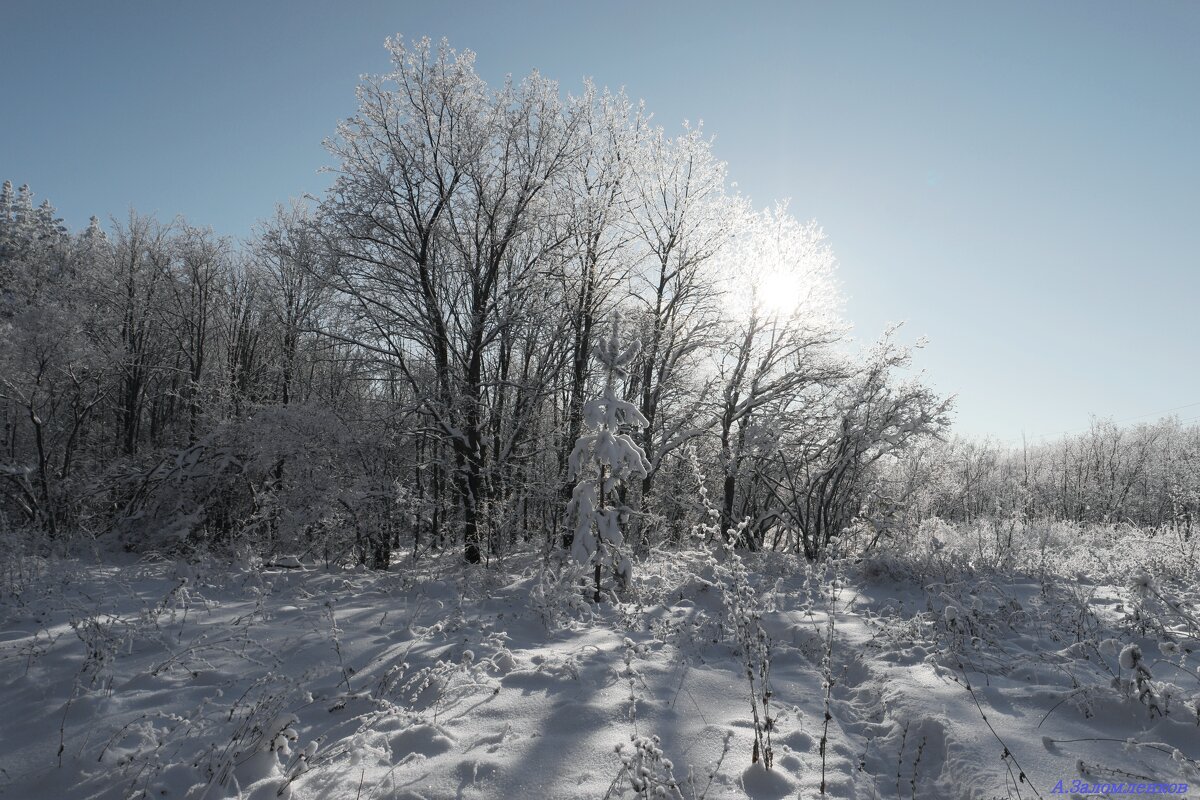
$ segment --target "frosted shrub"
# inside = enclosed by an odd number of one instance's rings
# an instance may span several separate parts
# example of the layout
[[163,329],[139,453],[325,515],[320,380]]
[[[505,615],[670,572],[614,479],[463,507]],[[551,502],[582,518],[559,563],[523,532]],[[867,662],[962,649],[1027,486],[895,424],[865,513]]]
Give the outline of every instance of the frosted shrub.
[[701,505],[702,517],[691,529],[693,538],[707,544],[719,536],[720,532],[720,513],[709,498],[706,483],[706,477],[702,470],[695,446],[688,446],[687,451],[688,461],[698,488],[698,497]]
[[673,763],[665,757],[658,736],[642,736],[632,735],[630,744],[619,745],[616,749],[622,764],[620,773],[605,797],[609,797],[622,778],[626,779],[636,798],[640,800],[650,800],[654,798],[670,798],[674,800],[684,800],[673,772]]
[[0,510],[0,548],[6,555],[0,562],[0,600],[22,606],[31,598],[27,596],[31,588],[45,585],[43,579],[50,567],[49,559],[39,553],[34,530],[13,528],[8,525],[4,514]]
[[196,560],[206,555],[254,554],[268,558],[284,553],[323,558],[330,563],[350,559],[381,569],[388,567],[391,543],[399,522],[410,518],[414,503],[409,491],[392,477],[362,466],[374,463],[385,440],[369,431],[356,431],[317,409],[296,405],[258,408],[251,417],[224,422],[187,448],[161,451],[139,463],[116,464],[102,481],[113,488],[104,495],[114,511],[94,511],[112,515],[111,528],[129,551],[186,554]]
[[770,680],[771,658],[771,640],[761,624],[764,610],[761,598],[750,584],[748,570],[733,545],[740,539],[749,521],[745,519],[737,528],[729,530],[724,547],[725,564],[714,570],[721,588],[726,620],[733,632],[742,660],[745,675],[748,681],[755,739],[752,754],[752,764],[762,761],[767,770],[771,768],[773,761],[771,738],[775,720],[770,716],[770,699],[772,695]]
[[583,575],[583,567],[575,562],[556,565],[544,565],[540,570],[530,593],[530,607],[540,617],[548,632],[567,625],[572,618],[590,621],[592,612],[585,599],[581,597],[577,588]]
[[983,519],[968,523],[954,523],[934,517],[923,520],[914,530],[894,535],[869,555],[868,570],[921,580],[937,577],[947,582],[979,571],[1012,572],[1043,576],[1061,576],[1076,580],[1085,576],[1096,582],[1127,584],[1131,575],[1152,574],[1158,583],[1190,584],[1200,568],[1200,537],[1188,537],[1184,528],[1165,527],[1155,531],[1143,530],[1126,524],[1088,523],[1042,519],[1024,520],[1017,518]]
[[1200,615],[1192,604],[1167,589],[1148,572],[1141,570],[1133,574],[1129,587],[1130,598],[1127,604],[1127,620],[1135,624],[1143,634],[1152,629],[1165,642],[1185,641],[1191,643],[1191,650],[1200,646]]
[[1139,646],[1135,644],[1128,644],[1121,650],[1119,657],[1119,663],[1122,669],[1132,672],[1128,684],[1131,694],[1148,707],[1152,716],[1156,714],[1163,715],[1152,682],[1152,676]]

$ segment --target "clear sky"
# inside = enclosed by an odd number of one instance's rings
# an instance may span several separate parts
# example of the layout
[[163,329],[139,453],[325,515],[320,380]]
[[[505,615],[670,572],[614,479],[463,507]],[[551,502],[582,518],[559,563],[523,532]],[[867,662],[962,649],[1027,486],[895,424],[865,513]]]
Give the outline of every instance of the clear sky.
[[1183,419],[1200,418],[1200,2],[723,2],[230,2],[76,2],[5,0],[0,4],[0,174],[52,201],[71,227],[133,207],[242,236],[280,200],[325,188],[323,140],[353,108],[358,75],[386,70],[385,35],[443,37],[478,54],[477,69],[491,82],[537,69],[572,91],[586,76],[644,99],[662,125],[703,120],[739,187],[760,206],[790,196],[795,214],[822,222],[839,258],[849,314],[861,339],[871,339],[890,321],[906,321],[905,336],[931,339],[919,362],[937,388],[958,394],[957,429],[1011,441],[1086,428],[1091,414],[1127,421],[1177,407]]

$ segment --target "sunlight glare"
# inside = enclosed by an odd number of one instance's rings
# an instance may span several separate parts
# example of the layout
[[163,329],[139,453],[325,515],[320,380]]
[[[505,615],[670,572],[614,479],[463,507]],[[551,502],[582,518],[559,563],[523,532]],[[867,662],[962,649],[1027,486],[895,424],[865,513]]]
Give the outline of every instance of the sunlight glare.
[[784,269],[776,269],[764,273],[760,278],[757,293],[758,303],[762,309],[770,313],[787,315],[798,308],[802,302],[802,276],[796,271]]

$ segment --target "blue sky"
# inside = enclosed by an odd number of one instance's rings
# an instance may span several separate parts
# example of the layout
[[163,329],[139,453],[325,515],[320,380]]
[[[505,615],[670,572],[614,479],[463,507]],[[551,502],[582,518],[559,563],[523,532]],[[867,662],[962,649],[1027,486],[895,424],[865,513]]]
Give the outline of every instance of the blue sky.
[[586,76],[644,99],[662,125],[702,119],[741,189],[760,206],[788,196],[796,215],[821,221],[839,258],[849,315],[862,339],[872,339],[888,322],[906,320],[905,336],[930,338],[918,362],[939,390],[958,393],[958,430],[1012,441],[1085,428],[1092,414],[1126,420],[1177,407],[1182,418],[1200,417],[1197,306],[1200,290],[1200,2],[831,3],[581,2],[73,2],[5,0],[0,9],[0,175],[49,198],[72,227],[133,207],[242,236],[279,201],[325,187],[323,140],[352,109],[359,74],[386,71],[385,35],[447,37],[453,46],[477,51],[479,72],[491,82],[538,69],[571,91]]

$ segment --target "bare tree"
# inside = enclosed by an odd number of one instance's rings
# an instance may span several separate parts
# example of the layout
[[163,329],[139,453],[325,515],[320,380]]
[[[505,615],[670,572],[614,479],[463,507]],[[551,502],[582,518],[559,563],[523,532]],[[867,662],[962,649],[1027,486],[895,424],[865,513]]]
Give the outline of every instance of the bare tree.
[[[720,387],[717,420],[723,478],[721,512],[722,530],[728,530],[749,511],[745,501],[735,510],[744,460],[759,447],[747,440],[756,419],[774,425],[774,416],[793,408],[809,388],[847,377],[840,360],[832,357],[828,349],[844,335],[846,329],[839,317],[841,302],[833,277],[835,263],[831,251],[815,224],[802,225],[789,215],[785,203],[749,217],[723,259],[731,282],[726,323],[727,344],[717,352]],[[751,532],[769,521],[769,517],[752,521]]]
[[[659,128],[644,139],[642,158],[646,166],[638,171],[635,224],[647,257],[633,280],[632,293],[643,330],[638,333],[644,345],[641,361],[633,373],[629,391],[638,398],[640,411],[648,422],[643,431],[643,448],[652,466],[641,485],[644,504],[665,456],[704,431],[699,421],[701,392],[687,382],[699,374],[695,367],[706,350],[717,342],[720,294],[713,259],[727,242],[743,210],[742,204],[726,195],[726,165],[716,159],[700,128],[686,127],[681,135],[670,138]],[[663,413],[672,404],[670,419]]]
[[301,367],[302,338],[318,327],[331,295],[325,277],[329,270],[329,256],[316,220],[302,203],[294,202],[289,206],[277,206],[274,216],[261,226],[253,247],[253,255],[262,278],[267,313],[270,318],[277,372],[273,391],[277,401],[286,406],[292,402]]
[[805,409],[795,430],[775,453],[779,469],[770,482],[795,539],[795,547],[811,560],[817,559],[859,512],[873,469],[883,457],[899,453],[923,437],[940,434],[947,426],[951,400],[941,398],[916,379],[897,383],[892,372],[910,365],[912,350],[895,344],[891,330],[867,352],[848,380],[842,381],[817,404]]
[[562,269],[562,297],[569,314],[571,340],[570,371],[566,403],[566,427],[560,452],[560,468],[563,472],[565,496],[573,491],[565,470],[567,458],[582,429],[582,410],[587,393],[588,365],[598,321],[604,318],[623,297],[618,295],[637,259],[634,249],[637,233],[632,216],[639,199],[636,184],[638,173],[653,166],[644,160],[647,151],[643,143],[649,132],[640,106],[636,108],[625,95],[601,91],[588,81],[582,94],[573,100],[570,108],[585,144],[578,162],[566,174],[560,194],[570,214],[566,219],[569,255]]
[[99,327],[95,333],[102,347],[117,354],[120,384],[116,393],[117,437],[118,446],[124,455],[136,454],[143,432],[143,419],[147,401],[154,383],[164,375],[164,347],[162,306],[170,278],[170,229],[149,218],[131,212],[125,224],[114,223],[114,233],[109,256],[94,276],[92,290],[112,324]]
[[[330,149],[339,159],[338,177],[324,207],[338,264],[331,282],[355,310],[354,324],[343,337],[398,369],[452,448],[454,484],[462,514],[466,560],[480,561],[481,504],[489,452],[485,436],[485,362],[488,353],[514,324],[514,311],[539,277],[542,257],[553,251],[553,243],[541,237],[549,188],[577,154],[573,128],[564,122],[556,87],[535,74],[518,85],[511,83],[491,94],[474,73],[472,53],[456,53],[443,43],[435,52],[426,39],[410,49],[391,39],[394,73],[361,86],[359,114],[342,125]],[[430,362],[438,383],[432,392],[419,380],[416,359]],[[533,249],[518,253],[520,241],[537,240]]]

